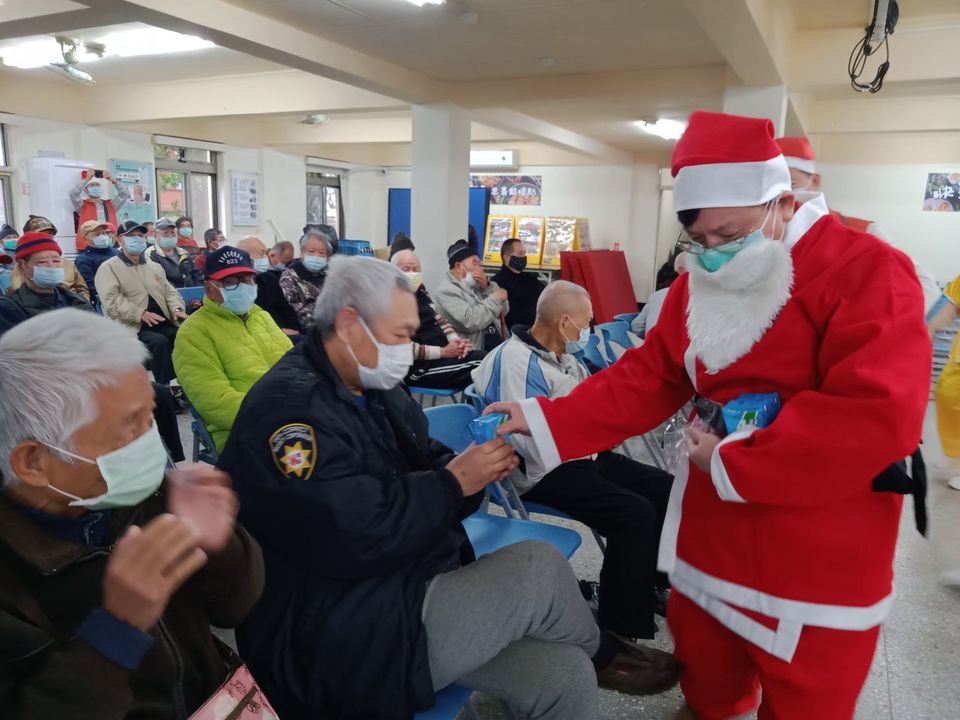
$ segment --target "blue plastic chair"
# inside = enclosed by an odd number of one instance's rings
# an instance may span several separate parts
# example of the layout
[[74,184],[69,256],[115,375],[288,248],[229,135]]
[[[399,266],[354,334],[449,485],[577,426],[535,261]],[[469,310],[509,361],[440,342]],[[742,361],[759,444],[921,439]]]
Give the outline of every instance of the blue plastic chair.
[[478,412],[482,412],[486,404],[483,398],[477,390],[474,384],[471,384],[464,390],[463,395],[465,401],[467,401],[475,407]]
[[600,331],[604,340],[604,346],[609,364],[614,364],[618,359],[611,346],[611,342],[620,346],[625,350],[635,347],[628,335],[629,325],[623,321],[617,320],[610,322],[600,324],[596,326]]
[[466,449],[473,441],[469,428],[470,422],[477,417],[479,413],[471,404],[453,404],[439,407],[425,408],[424,413],[428,420],[430,437],[458,453]]
[[211,465],[217,465],[218,455],[215,444],[202,418],[184,393],[182,399],[192,418],[191,427],[193,435],[193,443],[192,462],[205,462]]
[[451,685],[436,693],[435,699],[436,703],[433,709],[415,715],[415,720],[454,720],[461,710],[465,711],[469,720],[477,720],[478,716],[470,703],[470,699],[473,690],[456,685]]
[[599,370],[606,369],[610,364],[599,350],[600,338],[596,334],[592,334],[585,349],[575,355],[580,361]]
[[177,288],[178,291],[184,299],[185,304],[189,305],[191,302],[203,300],[205,292],[203,287],[187,287],[183,288]]
[[437,389],[412,386],[407,386],[410,393],[417,396],[422,407],[425,397],[431,397],[432,401],[430,407],[435,407],[439,398],[444,397],[455,398],[460,391],[453,389]]
[[615,320],[624,322],[627,324],[628,328],[632,326],[633,321],[639,316],[639,312],[635,312],[631,313],[624,313],[615,315],[614,318]]

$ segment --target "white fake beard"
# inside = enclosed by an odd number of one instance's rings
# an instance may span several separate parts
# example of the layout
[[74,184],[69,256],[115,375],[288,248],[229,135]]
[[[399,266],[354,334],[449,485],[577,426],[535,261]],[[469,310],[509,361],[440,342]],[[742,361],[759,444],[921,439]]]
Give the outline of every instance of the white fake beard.
[[729,262],[716,272],[709,273],[694,256],[687,264],[689,275],[689,301],[687,311],[687,327],[692,349],[711,374],[722,370],[746,355],[772,325],[791,295],[794,277],[793,264],[789,248],[781,241],[765,239],[742,250]]

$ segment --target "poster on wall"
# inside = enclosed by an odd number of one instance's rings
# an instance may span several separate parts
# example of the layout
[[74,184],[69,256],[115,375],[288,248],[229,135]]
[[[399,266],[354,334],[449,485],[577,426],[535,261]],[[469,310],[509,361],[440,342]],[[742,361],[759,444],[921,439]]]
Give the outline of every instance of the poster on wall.
[[502,260],[500,251],[504,242],[514,236],[516,218],[507,216],[496,216],[490,215],[488,219],[484,254],[483,261],[490,263],[500,264]]
[[471,180],[471,186],[487,188],[491,191],[491,205],[507,206],[512,205],[537,206],[541,205],[542,181],[542,176],[506,175],[472,175]]
[[960,210],[960,172],[952,173],[929,173],[926,185],[923,207],[923,211],[944,212],[951,212]]
[[157,219],[156,202],[154,187],[154,165],[150,162],[142,162],[111,159],[109,169],[112,176],[128,190],[131,199],[121,207],[117,219],[121,223],[131,219],[138,223],[153,222]]
[[560,267],[560,253],[579,249],[577,242],[577,230],[578,222],[577,218],[567,217],[555,217],[546,219],[545,239],[542,263],[542,267]]
[[523,243],[524,251],[529,263],[539,264],[542,256],[545,218],[541,217],[518,217],[517,222],[517,238]]
[[231,172],[232,221],[233,226],[257,226],[259,222],[259,173]]

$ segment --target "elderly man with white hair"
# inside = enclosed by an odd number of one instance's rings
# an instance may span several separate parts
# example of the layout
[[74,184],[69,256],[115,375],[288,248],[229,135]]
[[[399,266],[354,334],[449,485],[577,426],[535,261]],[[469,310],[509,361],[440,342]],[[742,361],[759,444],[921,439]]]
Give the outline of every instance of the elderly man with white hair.
[[326,269],[329,257],[334,253],[333,243],[330,237],[318,230],[308,228],[307,232],[300,239],[300,257],[288,263],[280,278],[280,287],[287,302],[297,315],[300,330],[306,332],[312,325],[315,304],[326,278]]
[[471,373],[482,362],[485,352],[474,350],[470,342],[460,337],[446,319],[437,310],[422,280],[420,261],[409,238],[405,237],[392,243],[390,261],[404,273],[416,298],[420,325],[413,339],[414,361],[405,381],[410,386],[462,390],[472,383]]
[[122,326],[90,312],[68,309],[42,314],[8,331],[0,341],[0,466],[3,482],[0,498],[0,706],[9,720],[69,717],[78,720],[118,720],[129,717],[188,717],[214,694],[236,666],[210,632],[210,624],[229,628],[241,620],[257,601],[263,586],[263,561],[258,545],[234,522],[237,503],[226,476],[216,470],[193,467],[163,481],[167,459],[152,414],[154,393],[143,365],[146,348]]
[[[525,475],[517,484],[525,499],[559,509],[599,532],[608,541],[600,576],[598,621],[601,628],[627,637],[651,639],[657,630],[654,616],[667,582],[655,572],[659,541],[673,480],[668,473],[612,452],[603,452],[561,464],[549,471],[539,449],[529,437],[517,436],[510,440],[525,461]],[[530,327],[515,325],[512,337],[488,356],[473,374],[475,385],[487,403],[519,401],[537,397],[553,399],[569,395],[590,373],[572,354],[586,347],[593,315],[591,298],[585,289],[567,281],[557,281],[548,285],[538,299],[535,323]]]
[[544,543],[520,543],[476,560],[460,520],[478,509],[486,487],[518,466],[512,446],[499,439],[469,448],[458,456],[430,438],[425,414],[400,385],[413,359],[412,339],[418,328],[417,305],[406,275],[385,261],[367,257],[335,257],[316,309],[316,322],[307,340],[284,356],[247,395],[219,464],[236,479],[243,521],[264,547],[269,583],[263,599],[238,632],[239,647],[282,718],[348,717],[403,719],[432,706],[435,691],[454,682],[504,698],[534,720],[597,720],[598,684],[637,693],[655,691],[676,682],[676,667],[637,656],[638,648],[598,631],[566,559]]

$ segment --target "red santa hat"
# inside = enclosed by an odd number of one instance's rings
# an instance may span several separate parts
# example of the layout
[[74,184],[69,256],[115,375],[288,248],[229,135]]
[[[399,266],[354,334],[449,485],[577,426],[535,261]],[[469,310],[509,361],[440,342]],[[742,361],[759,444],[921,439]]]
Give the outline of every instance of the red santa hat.
[[744,207],[764,204],[792,188],[789,171],[774,137],[773,123],[769,120],[700,111],[692,114],[686,130],[674,149],[672,160],[672,174],[674,178],[673,199],[675,211],[720,207]]
[[783,137],[775,140],[781,150],[789,168],[793,168],[812,175],[817,172],[814,152],[807,138],[797,137]]

